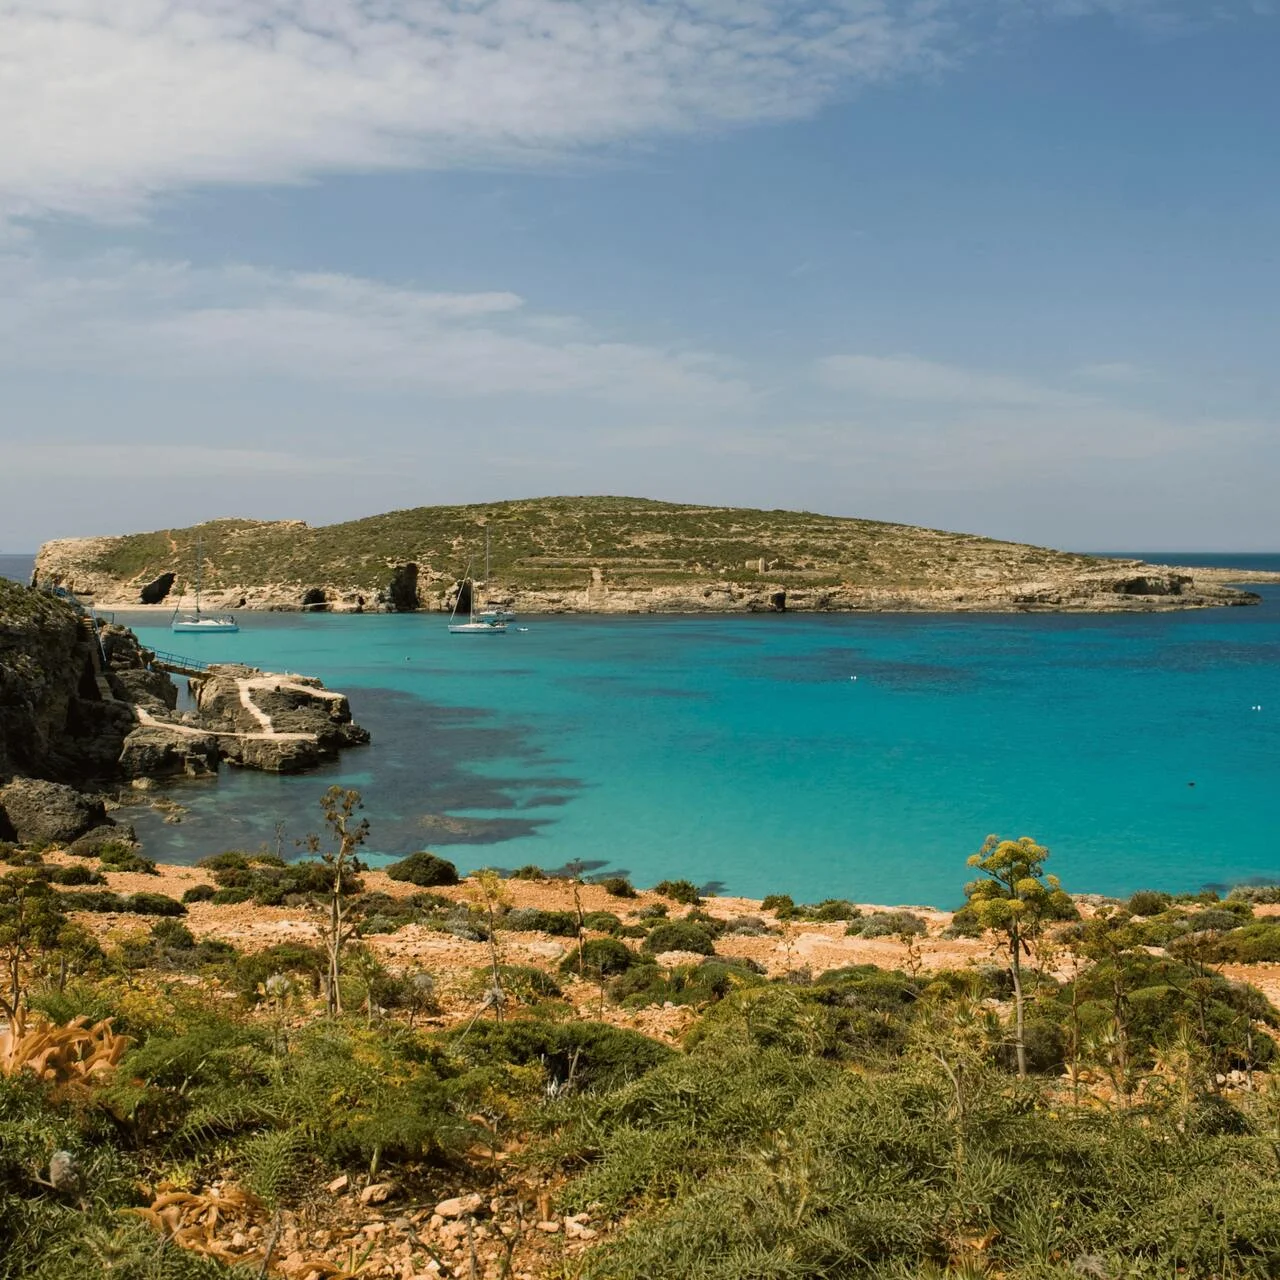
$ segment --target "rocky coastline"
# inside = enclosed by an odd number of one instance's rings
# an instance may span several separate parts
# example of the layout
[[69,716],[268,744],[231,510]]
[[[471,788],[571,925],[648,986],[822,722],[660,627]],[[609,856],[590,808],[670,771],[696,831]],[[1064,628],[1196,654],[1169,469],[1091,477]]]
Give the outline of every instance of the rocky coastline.
[[306,770],[336,757],[339,751],[368,742],[370,735],[353,721],[347,699],[310,677],[276,674],[231,664],[186,670],[195,709],[180,711],[173,666],[142,646],[132,631],[89,614],[69,600],[0,580],[0,838],[39,843],[76,843],[84,850],[110,840],[134,841],[133,830],[110,817],[122,789],[142,788],[161,778],[214,778],[221,764],[285,773]]

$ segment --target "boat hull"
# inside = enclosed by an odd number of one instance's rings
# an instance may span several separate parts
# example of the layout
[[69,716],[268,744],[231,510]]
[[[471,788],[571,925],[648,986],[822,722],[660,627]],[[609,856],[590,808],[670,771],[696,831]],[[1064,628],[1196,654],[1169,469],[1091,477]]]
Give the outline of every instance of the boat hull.
[[449,634],[469,634],[473,635],[488,634],[504,634],[506,630],[506,624],[502,623],[476,623],[451,624],[448,628]]
[[239,629],[238,624],[233,620],[214,619],[206,620],[195,620],[173,621],[170,628],[172,633],[195,634],[224,634],[237,633]]

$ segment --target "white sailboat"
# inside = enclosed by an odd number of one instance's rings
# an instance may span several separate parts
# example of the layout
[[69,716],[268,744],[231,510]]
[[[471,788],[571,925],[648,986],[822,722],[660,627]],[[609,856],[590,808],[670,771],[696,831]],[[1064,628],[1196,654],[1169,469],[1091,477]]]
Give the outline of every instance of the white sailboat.
[[469,609],[467,622],[457,621],[457,607],[461,592],[461,588],[455,600],[448,628],[449,634],[483,634],[487,635],[504,634],[508,624],[493,614],[477,614],[475,610],[475,594],[474,583],[470,576],[471,565],[468,565],[467,577],[463,580],[468,584]]
[[225,634],[238,632],[239,628],[234,616],[227,614],[218,615],[202,613],[200,606],[200,591],[202,571],[202,544],[198,539],[196,553],[195,602],[195,611],[179,618],[178,614],[181,606],[181,600],[171,620],[171,632],[191,634]]

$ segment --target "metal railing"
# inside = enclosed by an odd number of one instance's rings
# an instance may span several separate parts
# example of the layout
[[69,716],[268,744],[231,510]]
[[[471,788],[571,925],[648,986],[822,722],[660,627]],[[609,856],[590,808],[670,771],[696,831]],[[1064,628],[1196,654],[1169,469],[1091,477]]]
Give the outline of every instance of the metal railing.
[[156,649],[150,651],[153,655],[151,664],[168,668],[172,668],[184,674],[201,674],[209,672],[210,664],[199,660],[167,651]]

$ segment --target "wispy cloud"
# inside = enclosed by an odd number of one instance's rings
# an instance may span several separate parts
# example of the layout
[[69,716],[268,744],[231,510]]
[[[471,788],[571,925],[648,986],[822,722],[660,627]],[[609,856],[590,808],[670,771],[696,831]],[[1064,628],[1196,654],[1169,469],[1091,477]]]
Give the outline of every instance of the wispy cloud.
[[926,360],[913,355],[876,356],[857,354],[827,356],[818,362],[819,377],[826,386],[876,399],[947,405],[1062,406],[1072,399],[1067,394],[1011,376]]
[[[1011,17],[1068,18],[1098,12],[1166,24],[1204,9],[1189,0],[379,0],[0,0],[0,219],[65,214],[112,220],[139,216],[157,194],[204,184],[301,182],[331,173],[498,163],[524,165],[644,137],[802,117],[859,87],[953,63]],[[1248,7],[1244,0],[1222,0],[1214,16]]]
[[75,264],[53,264],[37,254],[0,255],[0,363],[14,367],[163,377],[268,375],[312,382],[339,382],[468,398],[515,394],[583,397],[630,406],[676,403],[706,412],[742,408],[755,393],[730,362],[702,352],[614,340],[579,322],[531,313],[519,296],[508,292],[446,293],[396,286],[346,275],[267,271],[245,266],[212,269],[114,254]]

